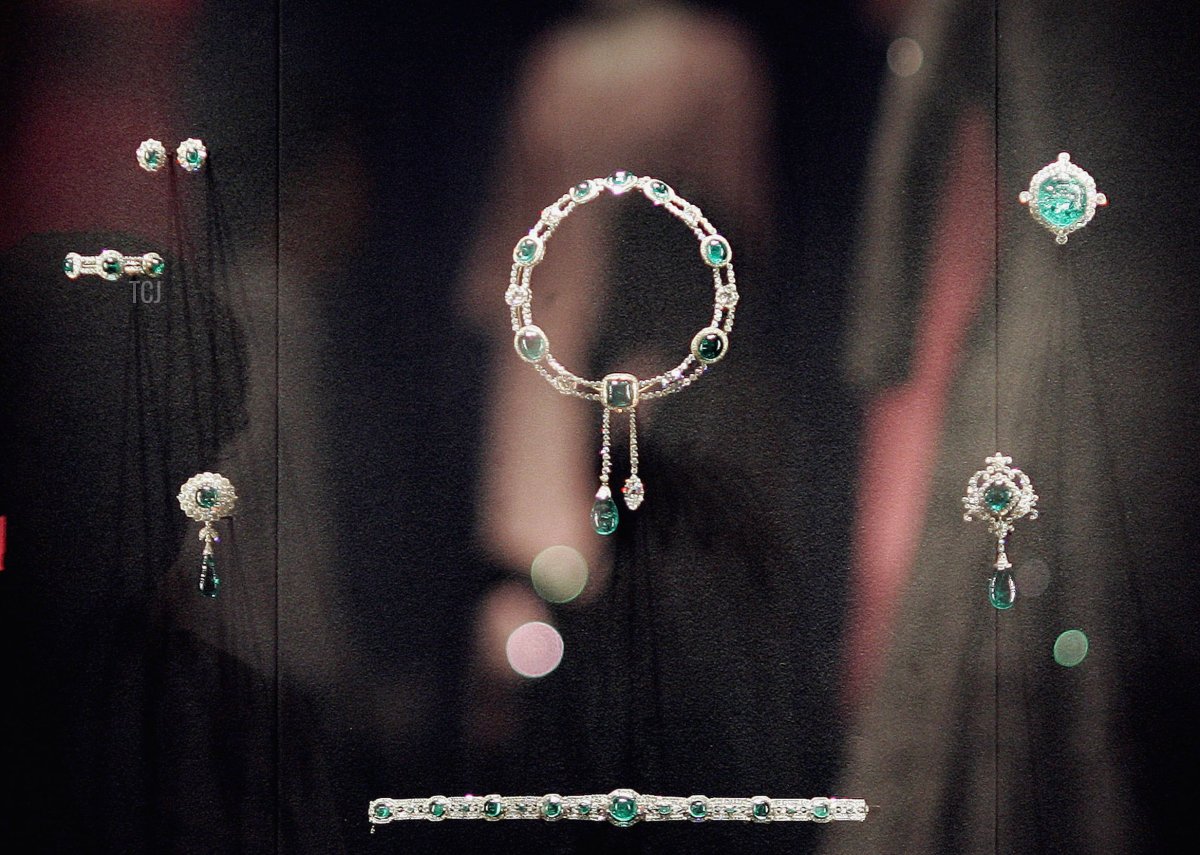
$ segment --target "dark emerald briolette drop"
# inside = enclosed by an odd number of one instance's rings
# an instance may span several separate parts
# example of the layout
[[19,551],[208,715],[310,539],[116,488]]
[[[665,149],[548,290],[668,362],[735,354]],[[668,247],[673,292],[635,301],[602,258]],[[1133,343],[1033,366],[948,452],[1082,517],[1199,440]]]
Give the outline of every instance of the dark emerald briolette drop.
[[220,580],[216,572],[215,556],[211,554],[206,554],[202,558],[198,588],[201,593],[214,599],[217,595],[220,584]]

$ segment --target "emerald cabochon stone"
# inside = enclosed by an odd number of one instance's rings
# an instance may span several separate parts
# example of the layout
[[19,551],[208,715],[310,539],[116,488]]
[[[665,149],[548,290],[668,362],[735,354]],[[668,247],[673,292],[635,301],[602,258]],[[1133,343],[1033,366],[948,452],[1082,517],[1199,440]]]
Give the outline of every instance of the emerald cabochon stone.
[[518,242],[514,250],[514,260],[519,264],[527,266],[532,264],[538,260],[540,249],[540,243],[532,237],[525,237]]
[[1080,180],[1069,176],[1053,176],[1043,181],[1037,189],[1036,202],[1041,216],[1049,223],[1057,227],[1068,227],[1078,222],[1086,213],[1087,189]]
[[545,356],[548,350],[548,341],[544,332],[538,326],[530,325],[521,328],[516,334],[514,344],[519,356],[527,362],[537,362]]
[[701,245],[701,255],[706,264],[713,267],[723,267],[731,261],[732,251],[727,241],[721,235],[712,235],[704,239]]
[[706,818],[709,811],[709,807],[706,801],[699,799],[693,799],[688,806],[688,812],[690,817],[695,820],[702,820]]
[[636,798],[629,795],[614,795],[610,798],[608,810],[609,815],[617,825],[629,825],[637,819],[639,808]]
[[203,508],[210,509],[214,507],[218,502],[220,497],[220,493],[218,489],[214,487],[201,487],[196,494],[196,503]]

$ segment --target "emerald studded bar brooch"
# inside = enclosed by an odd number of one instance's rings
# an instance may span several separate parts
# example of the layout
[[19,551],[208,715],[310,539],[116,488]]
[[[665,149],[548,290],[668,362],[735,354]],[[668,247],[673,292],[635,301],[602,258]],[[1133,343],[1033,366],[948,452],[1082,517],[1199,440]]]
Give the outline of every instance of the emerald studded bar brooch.
[[746,798],[711,798],[701,795],[682,797],[643,795],[629,789],[619,789],[604,795],[563,796],[553,793],[540,796],[504,796],[498,795],[401,799],[379,798],[369,803],[369,819],[374,825],[406,820],[442,821],[448,819],[485,820],[493,821],[518,819],[552,821],[563,820],[606,821],[618,827],[628,827],[643,821],[690,821],[799,822],[864,821],[869,813],[865,800],[827,797],[784,799],[773,799],[763,795]]
[[[531,364],[559,393],[602,404],[600,485],[591,508],[591,524],[598,535],[611,535],[617,528],[620,515],[609,484],[612,469],[610,421],[612,413],[628,414],[630,461],[629,474],[621,491],[627,509],[636,510],[646,497],[646,488],[638,473],[636,407],[640,401],[673,394],[689,386],[727,354],[738,296],[729,242],[706,219],[699,208],[677,195],[664,181],[619,170],[607,177],[581,181],[543,211],[535,226],[517,242],[512,253],[513,263],[505,299],[510,311],[515,350],[521,359]],[[606,191],[617,196],[636,189],[652,203],[680,219],[697,237],[701,259],[712,270],[714,299],[711,322],[693,336],[689,354],[676,367],[646,380],[627,373],[611,373],[598,380],[581,378],[558,362],[552,354],[548,335],[533,322],[532,271],[544,256],[546,245],[560,223],[575,209],[596,199]]]

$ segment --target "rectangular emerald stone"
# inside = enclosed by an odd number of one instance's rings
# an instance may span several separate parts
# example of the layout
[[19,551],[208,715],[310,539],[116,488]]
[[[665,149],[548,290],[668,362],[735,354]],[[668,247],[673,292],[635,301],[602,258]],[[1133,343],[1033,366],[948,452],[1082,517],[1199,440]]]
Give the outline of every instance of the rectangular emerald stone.
[[602,400],[605,406],[614,409],[624,409],[634,407],[637,401],[637,378],[629,374],[610,374],[603,379],[602,394]]

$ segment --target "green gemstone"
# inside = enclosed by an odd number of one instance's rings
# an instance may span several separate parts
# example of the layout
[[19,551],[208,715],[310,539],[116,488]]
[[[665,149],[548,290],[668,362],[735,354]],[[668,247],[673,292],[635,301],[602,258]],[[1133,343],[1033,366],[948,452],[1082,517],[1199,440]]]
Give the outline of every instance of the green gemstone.
[[1037,191],[1036,202],[1039,212],[1044,220],[1055,227],[1069,227],[1079,222],[1086,212],[1087,190],[1083,183],[1075,178],[1067,176],[1052,176],[1041,183]]
[[220,580],[216,573],[216,568],[215,555],[207,554],[202,557],[201,568],[201,573],[199,583],[199,589],[201,593],[211,598],[215,598],[218,592]]
[[499,818],[504,812],[504,807],[503,802],[497,799],[489,799],[484,803],[483,812],[486,817],[493,818]]
[[64,273],[69,275],[75,272],[76,266],[75,261],[73,257],[65,257],[63,264]]
[[754,819],[763,820],[769,818],[771,812],[770,803],[765,801],[756,801],[752,804],[751,813]]
[[435,802],[430,805],[430,813],[437,818],[442,818],[446,812],[446,805],[442,802]]
[[375,817],[383,819],[389,818],[391,815],[391,810],[389,806],[385,804],[377,804],[374,809],[374,813]]
[[156,150],[150,149],[152,150],[147,150],[144,156],[144,161],[147,166],[154,167],[158,165],[160,161],[160,155]]
[[548,343],[545,335],[541,329],[535,326],[527,326],[518,331],[515,343],[518,353],[527,362],[537,362],[545,356],[548,348]]
[[725,347],[724,339],[716,333],[709,333],[701,338],[697,344],[697,353],[701,361],[708,363],[717,361],[721,356]]
[[607,407],[621,409],[633,406],[635,401],[635,381],[628,379],[605,379],[605,400]]
[[726,816],[733,816],[737,814],[738,810],[736,807],[730,806],[725,809]]
[[812,805],[812,814],[817,819],[824,819],[828,817],[830,812],[829,805],[824,803],[817,803]]
[[988,595],[991,605],[998,610],[1006,610],[1014,606],[1017,595],[1017,590],[1013,573],[1008,570],[1001,570],[995,572],[989,581],[988,588]]
[[634,180],[635,176],[626,170],[617,170],[611,175],[609,179],[612,184],[617,187],[623,187],[628,185]]
[[630,796],[618,795],[610,799],[608,812],[613,821],[619,825],[629,825],[638,818],[638,805],[636,799]]
[[198,148],[189,148],[184,155],[187,162],[193,165],[200,163],[200,154]]
[[650,189],[652,193],[656,198],[663,199],[669,198],[670,193],[670,189],[663,181],[655,180],[650,183]]
[[591,810],[591,806],[588,804],[579,804],[576,809],[579,814],[586,816],[590,814]]
[[519,263],[527,265],[533,263],[537,257],[539,245],[537,241],[529,237],[520,240],[517,245],[515,255],[515,260]]
[[122,260],[118,257],[107,257],[102,263],[102,269],[104,273],[111,275],[119,275],[122,271]]
[[543,802],[541,809],[543,816],[551,819],[559,817],[562,813],[563,808],[561,801],[554,799]]
[[730,251],[728,243],[722,238],[718,236],[714,236],[707,239],[703,247],[703,253],[706,262],[712,266],[722,266],[728,262],[730,255]]
[[591,509],[591,522],[596,533],[602,535],[610,535],[616,531],[619,521],[618,509],[615,501],[610,498],[597,498]]
[[983,498],[985,503],[994,513],[1001,513],[1008,507],[1012,499],[1012,491],[1006,486],[1002,484],[992,484],[984,491]]
[[700,800],[696,800],[689,803],[688,810],[690,816],[694,819],[700,820],[708,816],[708,804]]
[[786,814],[791,816],[796,814],[797,812],[796,808],[790,807],[786,809]]
[[672,806],[669,804],[660,804],[657,808],[658,813],[661,815],[669,815],[672,811]]
[[218,502],[220,497],[220,493],[218,489],[214,487],[201,487],[196,494],[196,503],[201,507],[208,509],[213,508]]
[[156,259],[152,259],[149,266],[149,273],[153,276],[161,276],[165,270],[165,261],[160,258]]
[[572,194],[577,201],[581,201],[587,199],[592,192],[592,181],[586,180],[576,185],[572,190]]

